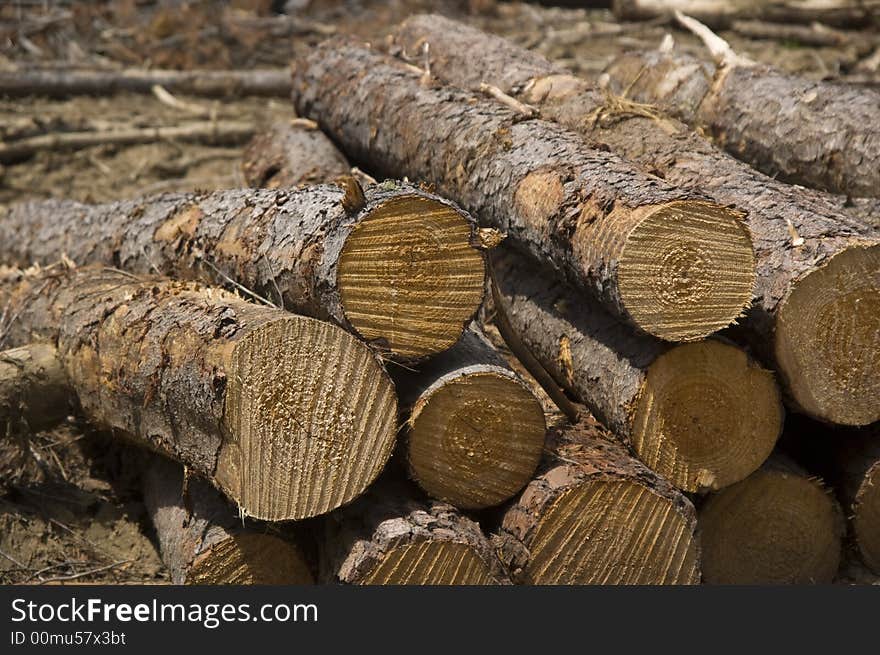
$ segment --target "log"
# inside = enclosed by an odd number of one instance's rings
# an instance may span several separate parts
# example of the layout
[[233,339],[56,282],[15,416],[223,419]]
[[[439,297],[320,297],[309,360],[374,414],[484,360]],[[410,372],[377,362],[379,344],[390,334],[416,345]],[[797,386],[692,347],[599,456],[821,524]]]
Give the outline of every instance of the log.
[[696,516],[693,506],[686,497],[627,453],[621,445],[609,439],[596,424],[582,423],[565,429],[551,429],[548,439],[548,452],[539,474],[504,513],[500,529],[492,538],[501,559],[509,569],[514,582],[522,584],[698,584],[700,579],[700,548],[696,532]]
[[169,570],[172,584],[208,585],[231,584],[314,584],[313,576],[301,550],[293,542],[254,528],[245,528],[237,513],[215,488],[202,479],[185,480],[181,466],[154,455],[142,474],[144,501],[157,535],[162,559]]
[[643,331],[671,340],[695,340],[730,324],[747,305],[753,282],[753,255],[750,238],[737,212],[703,200],[699,193],[677,190],[611,154],[589,147],[573,134],[557,126],[465,92],[421,82],[422,74],[412,67],[343,39],[332,39],[315,49],[296,69],[293,94],[300,114],[315,120],[355,159],[383,174],[417,176],[474,213],[484,225],[503,230],[523,249],[543,260],[598,297],[612,311]]
[[139,274],[157,273],[179,279],[198,279],[212,283],[228,283],[292,311],[337,323],[398,360],[412,361],[452,347],[481,304],[484,288],[485,266],[471,218],[449,202],[409,185],[390,182],[367,189],[362,207],[348,203],[345,188],[323,184],[294,190],[230,190],[207,193],[167,194],[92,206],[65,200],[36,201],[13,206],[0,223],[0,257],[12,265],[49,264],[65,255],[78,264],[101,263]]
[[355,502],[327,516],[325,520],[325,536],[321,553],[321,576],[322,581],[361,585],[486,585],[507,583],[507,576],[490,543],[477,524],[447,504],[435,501],[420,502],[405,485],[384,480]]
[[699,511],[698,518],[702,543],[704,581],[711,584],[828,584],[835,577],[840,561],[844,522],[842,512],[837,502],[819,479],[810,477],[792,461],[780,455],[774,455],[762,468],[743,481],[709,497]]
[[56,349],[51,344],[35,342],[0,352],[0,439],[11,432],[36,432],[50,428],[62,421],[75,408],[75,400],[69,389],[69,383],[63,368],[57,358]]
[[172,93],[212,97],[238,97],[250,95],[286,97],[290,92],[290,71],[285,69],[221,70],[191,70],[187,71],[154,69],[88,70],[64,68],[59,69],[18,68],[0,72],[0,96],[15,97],[35,95],[57,98],[78,95],[109,95],[122,92],[150,94],[157,84]]
[[6,270],[0,278],[0,306],[12,320],[5,326],[7,343],[12,346],[42,339],[54,344],[87,420],[179,461],[221,489],[248,516],[270,520],[300,519],[321,514],[355,498],[381,471],[395,444],[397,404],[392,384],[375,354],[360,341],[331,324],[250,303],[233,294],[190,282],[171,282],[161,278],[139,277],[111,269],[88,267],[76,269],[59,266],[25,272]]
[[396,369],[393,376],[402,406],[409,408],[404,449],[405,459],[410,476],[430,496],[465,510],[482,509],[500,504],[521,490],[532,477],[541,458],[546,429],[543,407],[519,376],[511,369],[474,323],[456,346],[412,370]]
[[246,148],[243,156],[242,169],[248,185],[253,187],[276,188],[294,187],[306,184],[328,183],[341,176],[349,174],[351,168],[344,156],[318,128],[315,123],[300,119],[289,122],[276,124],[256,135]]
[[646,20],[663,16],[673,16],[678,10],[714,27],[728,27],[734,20],[757,19],[782,23],[808,23],[817,22],[839,26],[856,26],[868,24],[880,18],[880,3],[875,0],[775,0],[771,3],[764,0],[614,0],[613,11],[620,20]]
[[717,67],[667,52],[660,68],[653,68],[635,80],[634,61],[626,57],[612,64],[608,73],[625,85],[634,80],[627,96],[634,100],[669,107],[678,118],[703,130],[722,148],[770,176],[788,182],[853,196],[877,196],[880,180],[880,95],[874,90],[806,79],[735,55],[723,40],[719,40]]
[[493,266],[506,315],[517,334],[555,379],[588,407],[592,415],[628,445],[645,464],[679,488],[693,492],[719,489],[741,480],[758,468],[772,451],[782,427],[783,414],[780,395],[772,374],[756,365],[741,349],[717,339],[675,346],[630,331],[585,296],[549,280],[548,274],[521,258],[495,252]]
[[[848,209],[844,198],[784,184],[759,173],[709,144],[678,121],[662,117],[656,110],[607,93],[551,64],[544,58],[501,39],[438,16],[416,16],[406,21],[396,32],[396,45],[410,53],[427,41],[430,45],[432,73],[457,85],[474,89],[485,81],[540,109],[543,115],[581,132],[586,139],[598,142],[676,184],[702,190],[718,202],[744,208],[756,248],[757,266],[756,299],[739,332],[757,355],[779,372],[794,407],[829,423],[864,424],[880,420],[880,277],[877,217],[870,223],[866,222],[873,209],[860,201]],[[623,89],[637,80],[653,80],[670,79],[655,65],[659,56],[654,55],[614,77]]]

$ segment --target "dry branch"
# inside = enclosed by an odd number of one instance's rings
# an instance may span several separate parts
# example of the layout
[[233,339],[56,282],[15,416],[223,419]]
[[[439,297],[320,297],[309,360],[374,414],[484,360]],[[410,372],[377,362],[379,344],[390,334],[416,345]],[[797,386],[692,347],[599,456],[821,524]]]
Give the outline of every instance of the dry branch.
[[[668,182],[699,189],[717,201],[748,211],[747,220],[755,241],[757,260],[756,302],[743,323],[748,341],[767,363],[774,363],[797,407],[826,421],[859,424],[880,420],[880,278],[880,246],[864,247],[866,240],[876,245],[879,214],[867,223],[874,205],[859,200],[849,209],[843,198],[786,185],[761,174],[715,148],[675,120],[663,118],[655,108],[606,93],[554,66],[546,59],[501,39],[435,15],[410,17],[397,31],[396,44],[408,51],[430,41],[434,74],[459,86],[473,89],[486,80],[526,102],[539,106],[543,115],[581,132],[587,139],[606,144],[611,150],[663,175]],[[705,88],[708,82],[696,61],[682,71],[662,67],[666,55],[626,56],[612,73],[619,94],[630,88],[673,89],[670,80],[681,80],[679,91],[687,92],[695,79]],[[673,105],[681,94],[673,91],[668,98]],[[690,77],[677,73],[691,71]]]
[[0,306],[11,319],[7,325],[6,341],[11,346],[42,338],[54,344],[86,419],[177,460],[222,489],[246,515],[273,520],[304,518],[326,512],[355,498],[379,474],[395,443],[397,406],[392,383],[372,352],[346,332],[328,323],[249,303],[230,293],[198,284],[139,277],[104,268],[69,269],[60,266],[25,273],[7,269],[0,280]]
[[353,156],[385,174],[418,176],[474,212],[485,225],[497,228],[535,256],[554,265],[576,283],[598,296],[610,310],[644,331],[672,340],[693,340],[730,324],[747,304],[753,282],[753,256],[750,240],[737,212],[703,200],[699,193],[679,191],[612,154],[586,146],[577,136],[553,124],[528,117],[481,96],[425,84],[407,66],[361,46],[336,38],[317,48],[296,70],[294,95],[300,113],[315,120]]

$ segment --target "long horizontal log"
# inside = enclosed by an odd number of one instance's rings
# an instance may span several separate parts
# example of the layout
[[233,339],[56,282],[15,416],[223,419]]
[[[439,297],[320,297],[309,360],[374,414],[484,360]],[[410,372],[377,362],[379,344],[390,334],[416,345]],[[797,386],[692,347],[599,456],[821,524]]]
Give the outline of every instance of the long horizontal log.
[[699,126],[722,148],[770,176],[789,182],[854,196],[877,196],[880,183],[880,94],[871,89],[810,80],[735,55],[727,43],[709,32],[717,66],[669,52],[646,71],[633,69],[640,62],[625,57],[611,65],[607,73],[617,79],[632,100],[673,108],[677,117],[692,126]]
[[548,274],[521,258],[495,253],[492,262],[505,313],[517,334],[556,380],[589,408],[592,414],[632,449],[646,465],[683,490],[695,492],[722,488],[746,477],[763,463],[774,447],[782,427],[783,414],[780,395],[772,374],[755,365],[740,348],[715,340],[673,346],[647,336],[633,333],[586,297],[550,280]]
[[610,310],[642,330],[669,340],[695,340],[730,324],[748,304],[754,279],[754,262],[750,237],[737,212],[704,200],[697,192],[677,190],[608,152],[586,146],[576,135],[555,125],[467,93],[422,82],[422,74],[407,65],[343,39],[333,39],[321,45],[296,67],[294,95],[299,113],[318,122],[355,159],[386,175],[408,175],[426,182],[475,213],[484,225],[503,230],[522,248],[549,263],[603,301]]
[[286,97],[290,92],[290,69],[216,70],[191,70],[187,71],[150,69],[99,70],[20,68],[0,71],[0,95],[15,97],[34,95],[53,97],[63,97],[75,95],[107,95],[123,92],[149,94],[157,84],[172,93],[213,97],[239,97],[249,95]]
[[700,551],[694,507],[686,497],[627,453],[620,444],[608,439],[596,425],[581,424],[562,430],[551,430],[547,454],[540,473],[505,512],[500,530],[492,537],[503,563],[510,569],[514,581],[523,584],[698,584],[700,579]]
[[232,282],[289,310],[338,323],[399,360],[416,360],[452,347],[479,307],[484,291],[485,266],[471,218],[451,203],[410,185],[391,182],[368,188],[359,203],[352,203],[345,189],[327,184],[292,190],[230,190],[211,193],[168,194],[92,206],[62,199],[15,204],[0,222],[0,259],[21,266],[52,263],[65,255],[77,264],[104,263],[138,274],[158,273],[179,279],[193,279],[222,284]]
[[437,501],[419,502],[407,486],[385,480],[378,484],[354,503],[331,514],[325,520],[325,531],[321,553],[321,581],[361,585],[490,585],[508,583],[507,575],[487,538],[482,532],[478,524],[462,515],[451,506]]
[[875,0],[659,0],[614,0],[614,14],[622,20],[643,20],[665,16],[672,16],[679,10],[715,27],[725,27],[739,19],[758,19],[782,23],[807,23],[818,22],[831,25],[846,26],[864,25],[880,19],[880,2]]
[[835,578],[840,560],[844,527],[843,513],[833,495],[819,480],[810,477],[792,461],[780,455],[774,455],[762,468],[743,481],[709,497],[699,511],[698,518],[703,550],[703,578],[709,584],[828,584]]
[[144,502],[156,532],[163,561],[170,571],[172,584],[199,585],[240,584],[312,584],[314,579],[302,552],[293,542],[257,529],[243,527],[242,520],[217,490],[200,478],[185,481],[181,466],[154,455],[146,465],[142,478]]
[[[748,343],[779,372],[791,398],[799,409],[826,421],[863,425],[880,419],[880,251],[877,227],[880,215],[867,222],[874,209],[871,202],[858,199],[850,209],[843,198],[784,184],[761,174],[709,144],[678,121],[662,117],[656,110],[606,93],[586,81],[568,74],[537,54],[523,50],[510,42],[438,16],[415,16],[406,21],[396,32],[396,45],[409,54],[428,42],[432,73],[464,88],[477,88],[482,82],[492,84],[523,102],[538,106],[543,115],[580,132],[586,139],[597,142],[659,174],[671,183],[700,189],[718,202],[748,210],[747,220],[755,242],[757,261],[756,301],[742,323]],[[661,82],[670,79],[653,54],[621,70],[616,79],[622,89],[635,82],[657,89],[665,88]]]
[[40,338],[54,344],[86,419],[179,461],[223,490],[245,515],[270,520],[299,519],[324,513],[355,498],[381,471],[395,444],[397,406],[393,385],[373,352],[346,332],[331,324],[250,303],[220,289],[127,274],[116,270],[91,267],[75,269],[59,266],[35,271],[6,270],[0,278],[0,306],[7,321],[2,327],[6,345],[20,345]]
[[244,151],[242,162],[242,168],[247,184],[253,187],[278,188],[292,187],[308,184],[331,183],[335,178],[349,174],[351,167],[344,156],[320,130],[315,123],[300,118],[288,123],[278,123],[257,134]]
[[75,407],[75,396],[71,393],[66,374],[58,359],[55,347],[48,343],[30,343],[0,352],[0,438],[4,438],[8,432],[37,431],[50,428],[64,419]]
[[410,411],[406,421],[405,459],[411,476],[430,496],[463,509],[477,509],[498,505],[520,491],[532,477],[541,457],[545,439],[546,425],[542,406],[522,380],[507,364],[476,326],[472,325],[456,346],[412,370],[398,369],[392,373],[401,402]]

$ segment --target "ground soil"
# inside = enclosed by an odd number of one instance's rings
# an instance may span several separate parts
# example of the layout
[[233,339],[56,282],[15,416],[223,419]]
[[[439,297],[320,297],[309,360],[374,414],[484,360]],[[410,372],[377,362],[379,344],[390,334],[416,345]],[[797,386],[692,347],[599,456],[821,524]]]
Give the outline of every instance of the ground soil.
[[[111,2],[13,0],[0,6],[0,70],[26,66],[153,67],[178,69],[284,67],[331,33],[350,33],[375,43],[383,39],[392,26],[413,12],[438,11],[503,35],[563,63],[576,73],[593,77],[623,49],[654,48],[672,28],[668,23],[617,24],[607,10],[562,9],[527,3],[481,0],[425,1],[235,0],[229,2],[122,0]],[[0,583],[167,582],[168,575],[156,551],[155,542],[138,490],[137,468],[119,442],[72,420],[59,428],[24,439],[0,438]],[[163,141],[130,147],[98,146],[70,152],[46,151],[24,161],[0,167],[0,206],[33,198],[66,197],[91,203],[166,191],[205,190],[244,186],[239,166],[241,147]],[[179,125],[197,119],[194,112],[168,106],[151,95],[120,94],[106,97],[79,97],[59,100],[0,97],[0,142],[53,132]],[[880,81],[880,32],[861,32],[842,47],[814,48],[773,41],[754,41],[724,32],[737,51],[805,76],[877,85]],[[286,98],[181,98],[177,99],[198,107],[201,119],[252,121],[256,126],[296,116]],[[878,583],[851,553],[841,573],[841,582]],[[680,47],[702,54],[700,43],[677,29],[673,34]],[[539,392],[552,424],[561,420],[545,395]],[[286,3],[288,14],[277,13]]]

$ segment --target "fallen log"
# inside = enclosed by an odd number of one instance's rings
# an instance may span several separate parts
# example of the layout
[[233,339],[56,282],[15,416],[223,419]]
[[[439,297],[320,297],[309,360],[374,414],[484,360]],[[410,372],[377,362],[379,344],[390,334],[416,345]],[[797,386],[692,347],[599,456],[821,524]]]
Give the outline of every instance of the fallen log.
[[[622,80],[624,86],[632,82],[627,96],[635,100],[673,108],[678,118],[705,131],[719,146],[768,175],[789,182],[854,196],[877,196],[880,180],[880,95],[873,90],[805,79],[736,55],[727,43],[688,17],[681,18],[707,39],[716,65],[702,65],[691,58],[668,54],[663,59],[661,68],[643,72],[634,70],[631,65],[638,62],[625,58],[612,64],[609,75]],[[666,102],[669,95],[674,97],[674,103]]]
[[172,140],[203,143],[215,145],[238,145],[243,143],[253,135],[256,130],[255,124],[235,121],[202,121],[183,125],[140,128],[135,127],[85,132],[60,132],[41,135],[22,139],[0,145],[0,163],[8,164],[20,162],[42,151],[59,151],[76,150],[101,145],[132,145]]
[[393,376],[402,406],[408,407],[404,453],[410,475],[428,495],[462,509],[478,509],[498,505],[520,491],[532,477],[541,457],[545,438],[546,426],[542,406],[518,375],[509,366],[476,326],[472,326],[453,348],[433,358],[415,370],[395,369]]
[[523,260],[496,252],[493,256],[493,267],[505,313],[516,333],[555,379],[588,407],[592,415],[629,446],[645,464],[679,488],[693,492],[719,489],[741,480],[758,468],[771,453],[781,430],[783,415],[780,396],[772,374],[755,365],[740,348],[714,340],[672,346],[650,337],[632,333],[590,299],[550,280],[547,273]]
[[149,94],[153,92],[153,87],[158,85],[172,93],[213,97],[238,97],[250,95],[287,97],[290,92],[290,69],[216,70],[190,70],[186,71],[153,69],[87,70],[65,68],[61,69],[18,68],[0,71],[0,95],[10,97],[36,95],[56,98],[77,95],[109,95],[122,92]]
[[712,584],[829,584],[836,575],[840,560],[844,523],[842,511],[833,496],[818,479],[808,477],[805,471],[785,457],[774,455],[762,468],[743,481],[709,497],[699,511],[698,518],[702,544],[704,581]]
[[303,119],[296,119],[288,123],[279,123],[257,134],[247,147],[243,155],[242,168],[247,184],[252,187],[275,188],[293,187],[308,184],[328,183],[341,176],[349,174],[351,167],[345,158],[332,143],[318,128],[314,122]]
[[[315,49],[296,69],[294,95],[299,113],[316,121],[355,158],[388,175],[409,175],[426,181],[476,214],[483,224],[508,232],[510,239],[538,258],[551,263],[576,283],[598,296],[609,309],[644,331],[669,340],[695,340],[730,324],[748,303],[753,283],[754,263],[750,237],[737,212],[704,200],[696,193],[677,190],[611,154],[587,146],[573,134],[557,126],[465,92],[421,83],[421,71],[343,39],[332,39]],[[432,129],[424,129],[427,116]]]
[[154,455],[142,475],[144,502],[156,532],[163,561],[169,570],[172,584],[207,585],[232,584],[312,584],[314,579],[302,552],[293,542],[259,530],[245,528],[239,516],[217,490],[201,479],[185,480],[181,466]]
[[334,325],[247,302],[233,294],[198,284],[135,276],[111,269],[55,267],[33,271],[6,270],[0,278],[0,304],[8,321],[3,327],[7,346],[43,339],[53,343],[86,419],[179,461],[223,490],[244,515],[270,520],[299,519],[327,512],[353,499],[380,473],[395,444],[397,407],[392,383],[374,354],[365,345]]
[[562,430],[551,429],[548,441],[548,452],[539,474],[505,512],[499,530],[492,538],[503,564],[509,568],[514,582],[522,584],[698,584],[700,579],[700,548],[696,533],[696,518],[693,506],[686,497],[627,453],[621,445],[605,437],[598,426],[584,423]]
[[56,349],[51,344],[38,342],[0,351],[0,439],[10,432],[28,431],[35,432],[50,428],[63,420],[75,408],[75,400],[69,389],[69,384],[65,373],[56,356]]
[[[487,82],[525,103],[540,107],[542,114],[582,133],[587,139],[595,141],[663,176],[668,182],[701,190],[718,202],[748,210],[747,220],[755,242],[757,261],[756,302],[741,324],[746,341],[763,360],[779,371],[791,399],[799,409],[825,421],[863,425],[880,419],[880,277],[880,251],[877,228],[880,213],[868,224],[873,208],[859,199],[848,209],[844,198],[787,185],[765,176],[710,145],[679,122],[663,117],[653,108],[613,96],[549,63],[546,59],[502,39],[438,16],[412,16],[395,33],[396,46],[408,54],[429,43],[432,73],[459,86],[474,89]],[[621,89],[640,80],[655,89],[663,88],[659,80],[670,79],[657,64],[658,54],[612,74]]]
[[452,506],[435,501],[419,502],[406,486],[387,482],[377,485],[354,503],[326,516],[325,533],[321,555],[321,579],[325,582],[365,585],[486,585],[507,583],[507,576],[490,543],[476,523],[457,512]]
[[208,193],[169,194],[91,206],[67,200],[36,201],[13,206],[0,223],[0,256],[12,265],[49,264],[65,255],[78,264],[101,263],[139,274],[156,272],[178,279],[199,279],[212,283],[229,284],[289,310],[337,323],[398,360],[416,360],[452,347],[479,307],[484,289],[485,266],[471,218],[452,204],[413,186],[391,182],[368,188],[360,205],[352,203],[345,189],[327,184],[292,190],[231,190]]
[[855,26],[868,24],[880,17],[880,2],[872,0],[778,0],[771,2],[763,0],[614,0],[613,11],[620,20],[645,20],[665,16],[671,17],[678,11],[691,15],[714,27],[728,27],[734,20],[747,19],[757,19],[781,23],[808,23],[817,22],[839,26]]

